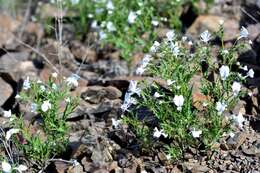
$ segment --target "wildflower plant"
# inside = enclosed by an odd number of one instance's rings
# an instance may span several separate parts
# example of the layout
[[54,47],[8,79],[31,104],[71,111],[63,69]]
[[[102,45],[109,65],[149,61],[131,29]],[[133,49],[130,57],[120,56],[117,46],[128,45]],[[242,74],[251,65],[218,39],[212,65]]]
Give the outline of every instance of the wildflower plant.
[[7,140],[12,140],[15,144],[19,151],[21,151],[23,156],[30,161],[31,165],[38,166],[38,170],[44,167],[48,159],[58,156],[64,152],[68,143],[68,136],[69,128],[66,121],[68,117],[74,110],[78,104],[78,97],[72,97],[69,93],[71,89],[78,82],[75,77],[73,82],[71,77],[65,80],[56,74],[52,74],[46,83],[39,80],[35,81],[28,78],[24,81],[23,89],[18,98],[20,102],[28,107],[30,112],[36,116],[31,120],[24,120],[23,116],[17,117],[13,115],[10,117],[7,111],[6,114],[10,119],[10,124],[12,128],[6,133]]
[[77,1],[67,0],[66,7],[80,14],[80,20],[71,20],[76,22],[76,26],[79,26],[77,30],[83,33],[93,30],[97,31],[102,44],[111,44],[120,50],[122,57],[127,60],[136,52],[148,52],[151,45],[156,36],[156,29],[159,27],[169,26],[172,28],[181,29],[182,24],[180,20],[181,11],[183,5],[188,4],[194,5],[192,4],[198,0],[182,0],[160,1],[159,3],[155,0],[99,0],[101,1],[93,0],[88,0],[90,1],[82,0]]
[[208,149],[226,132],[230,131],[232,122],[238,123],[240,127],[245,120],[242,114],[236,116],[228,114],[240,98],[246,93],[243,84],[250,75],[246,72],[241,71],[242,66],[236,61],[237,53],[248,45],[244,29],[242,28],[244,36],[239,36],[237,42],[230,49],[225,49],[223,44],[219,49],[217,55],[212,53],[211,40],[217,37],[223,42],[223,27],[221,24],[219,32],[211,33],[208,30],[201,34],[200,39],[197,44],[190,44],[189,40],[180,38],[174,31],[169,31],[161,43],[155,42],[152,46],[149,54],[145,56],[137,69],[136,73],[149,76],[148,80],[140,81],[131,81],[122,109],[124,112],[123,119],[137,135],[140,139],[140,143],[144,146],[156,147],[156,142],[163,141],[165,150],[168,158],[174,159],[181,158],[186,150],[190,147],[196,148],[202,146]]

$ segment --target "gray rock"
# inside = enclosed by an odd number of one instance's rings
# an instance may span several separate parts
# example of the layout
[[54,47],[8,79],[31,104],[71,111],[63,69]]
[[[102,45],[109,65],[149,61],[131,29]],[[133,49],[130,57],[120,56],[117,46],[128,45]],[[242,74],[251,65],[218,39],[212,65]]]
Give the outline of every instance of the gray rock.
[[24,61],[28,60],[30,54],[28,53],[30,52],[18,52],[14,53],[8,53],[4,55],[0,58],[0,72],[8,73],[12,72],[16,72],[18,70],[16,69],[20,69],[21,64],[20,63]]
[[121,97],[122,95],[121,91],[116,88],[111,86],[107,87],[95,86],[89,86],[91,87],[87,87],[85,91],[81,94],[81,97],[86,101],[93,104],[97,104],[101,102],[105,98],[109,98],[107,99],[113,100]]
[[0,106],[4,104],[12,94],[13,92],[13,90],[11,86],[5,81],[0,77]]

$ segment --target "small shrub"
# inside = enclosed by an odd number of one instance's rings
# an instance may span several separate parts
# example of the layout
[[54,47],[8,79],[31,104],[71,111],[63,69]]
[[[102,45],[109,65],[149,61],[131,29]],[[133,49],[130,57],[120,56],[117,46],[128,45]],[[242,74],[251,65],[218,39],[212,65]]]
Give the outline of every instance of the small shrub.
[[46,83],[39,81],[30,81],[28,77],[24,82],[23,87],[23,91],[16,98],[23,104],[30,108],[30,112],[36,115],[32,120],[27,121],[21,116],[17,118],[16,116],[11,116],[10,123],[13,131],[10,134],[8,138],[14,142],[19,151],[21,151],[23,156],[29,161],[31,165],[38,166],[37,170],[43,168],[49,159],[59,156],[65,151],[68,143],[68,138],[69,128],[66,121],[68,117],[74,110],[78,104],[78,98],[70,96],[70,91],[71,87],[77,86],[77,78],[74,76],[70,77],[65,80],[57,77],[55,72]]
[[87,1],[83,0],[76,1],[68,0],[66,4],[66,7],[75,11],[80,17],[79,21],[77,17],[74,21],[78,29],[79,33],[85,33],[91,30],[97,30],[102,44],[111,44],[120,50],[122,57],[127,60],[136,52],[147,52],[153,41],[156,37],[156,28],[166,26],[180,30],[182,25],[180,18],[182,7],[186,4],[192,5],[198,0],[163,0],[158,2],[157,0],[104,0],[100,1],[92,0]]
[[[236,59],[238,53],[249,45],[245,41],[248,34],[246,29],[242,27],[239,37],[234,45],[228,49],[224,48],[223,43],[216,56],[213,53],[212,46],[208,43],[214,38],[207,30],[200,35],[201,41],[195,44],[190,41],[185,37],[179,38],[177,34],[173,31],[168,32],[165,39],[160,43],[156,41],[150,49],[150,53],[145,56],[136,71],[137,74],[145,74],[150,77],[146,80],[138,82],[132,80],[121,109],[126,112],[122,120],[129,125],[137,135],[144,148],[149,146],[149,149],[156,147],[157,140],[164,141],[164,148],[169,158],[174,160],[182,157],[184,153],[189,147],[193,147],[197,148],[203,146],[209,149],[224,134],[229,132],[232,122],[236,122],[241,128],[243,125],[243,115],[233,116],[228,114],[240,98],[247,91],[241,86],[247,77],[253,77],[254,73],[252,69],[249,70],[238,63]],[[220,30],[214,34],[223,41],[223,28],[221,24]],[[241,68],[244,75],[239,73]]]

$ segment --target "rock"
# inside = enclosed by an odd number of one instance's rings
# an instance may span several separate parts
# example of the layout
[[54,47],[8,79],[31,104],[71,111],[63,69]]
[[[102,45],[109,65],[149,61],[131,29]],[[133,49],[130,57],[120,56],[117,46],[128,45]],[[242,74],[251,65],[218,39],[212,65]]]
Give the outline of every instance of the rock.
[[131,70],[133,73],[138,64],[140,64],[140,63],[144,57],[144,53],[140,52],[141,53],[135,53],[131,59]]
[[240,113],[244,114],[242,115],[246,114],[245,106],[248,104],[244,101],[243,100],[239,100],[237,104],[235,106],[232,111],[232,113],[238,115]]
[[207,172],[211,169],[209,167],[200,165],[199,163],[193,162],[184,162],[183,165],[184,169],[191,171],[193,173],[202,173]]
[[[78,70],[78,67],[75,62],[74,57],[69,48],[64,46],[60,46],[58,41],[51,39],[47,39],[47,42],[41,50],[41,51],[48,59],[53,65],[60,64],[64,66],[63,68],[63,70],[65,66],[67,69],[65,70],[69,71],[73,71],[74,72]],[[59,53],[58,51],[59,49]],[[47,65],[49,65],[48,63]],[[60,68],[62,68],[61,66]],[[64,76],[66,76],[65,74]]]
[[165,153],[163,152],[159,152],[158,155],[157,155],[159,159],[163,164],[164,166],[168,161],[168,160]]
[[167,28],[159,28],[161,27],[155,29],[155,33],[156,33],[158,38],[162,38],[161,39],[166,37],[166,33],[171,30]]
[[126,61],[118,60],[101,60],[97,62],[92,64],[91,67],[87,68],[88,71],[93,71],[107,77],[124,76],[128,75],[129,73],[128,65]]
[[11,86],[7,83],[0,77],[0,106],[1,106],[9,99],[13,92],[13,90]]
[[77,165],[69,167],[67,171],[67,173],[84,173],[82,165],[78,164]]
[[258,145],[254,145],[254,146],[248,148],[244,147],[242,147],[242,149],[243,153],[249,156],[253,156],[260,157],[260,142]]
[[111,86],[107,87],[95,86],[91,86],[86,88],[86,92],[85,90],[81,95],[81,97],[86,101],[95,104],[101,103],[100,102],[105,99],[103,98],[109,98],[107,99],[113,100],[118,98],[122,96],[122,95],[121,91],[116,88]]
[[82,156],[91,154],[91,152],[89,148],[86,144],[81,144],[77,145],[70,145],[72,148],[72,153],[71,158],[76,159],[82,157]]
[[90,84],[92,81],[97,81],[100,77],[100,75],[94,72],[88,71],[83,70],[85,71],[80,71],[79,75],[83,77],[81,78],[83,78],[88,81],[89,81]]
[[70,49],[75,58],[82,63],[91,63],[97,61],[97,55],[95,51],[90,48],[83,45],[83,44],[76,40],[75,40],[70,43]]
[[182,173],[182,171],[176,166],[174,166],[170,173]]
[[11,72],[15,72],[18,70],[16,69],[24,68],[23,66],[22,68],[20,63],[27,60],[29,57],[29,52],[19,52],[11,53],[11,52],[4,55],[0,58],[0,72],[7,72],[5,73]]
[[37,39],[41,39],[44,35],[44,29],[42,25],[38,23],[32,22],[30,22],[26,24],[26,26],[25,31],[30,34],[33,34],[37,36]]
[[98,149],[95,149],[92,154],[91,157],[91,161],[92,159],[93,163],[97,164],[101,164],[102,165],[105,161],[103,154],[103,152],[102,151],[98,151]]
[[69,165],[63,162],[56,161],[55,163],[54,161],[55,168],[57,172],[58,173],[62,173],[66,172],[66,171],[69,167]]
[[81,140],[85,134],[85,130],[80,130],[82,131],[78,131],[70,134],[69,138],[69,142],[72,143],[77,143],[81,142]]
[[66,13],[63,9],[61,13],[60,10],[54,5],[52,5],[48,3],[43,3],[45,4],[41,4],[39,8],[39,15],[41,19],[45,19],[45,20],[49,18],[54,18],[60,16],[60,13],[62,17],[65,17]]
[[166,173],[167,171],[165,167],[161,166],[157,167],[153,167],[150,169],[154,172],[159,173]]
[[67,118],[68,118],[68,121],[70,121],[74,119],[79,120],[79,119],[83,119],[84,117],[85,112],[83,111],[85,111],[83,107],[80,105],[76,107],[74,111],[75,112],[71,112],[73,113],[69,114]]
[[232,148],[237,150],[245,141],[248,136],[248,134],[244,132],[238,132],[238,134],[237,132],[233,138],[230,137],[227,141],[227,144],[229,148]]
[[254,40],[259,36],[260,32],[260,23],[256,23],[258,24],[251,24],[247,26],[247,29],[250,34],[249,35],[250,40]]
[[200,34],[206,30],[208,30],[211,32],[215,32],[219,29],[220,23],[220,21],[224,21],[224,30],[225,32],[224,37],[224,41],[228,41],[231,40],[236,39],[239,33],[239,23],[237,20],[233,19],[227,19],[223,17],[212,15],[202,15],[197,18],[187,31],[187,33],[188,33],[196,37],[199,37]]
[[81,164],[83,165],[85,171],[90,172],[97,167],[92,163],[85,157],[81,160]]
[[13,43],[14,41],[14,37],[13,33],[17,30],[20,24],[20,22],[5,14],[0,13],[0,19],[1,17],[0,26],[0,47],[3,47],[5,45],[9,45]]

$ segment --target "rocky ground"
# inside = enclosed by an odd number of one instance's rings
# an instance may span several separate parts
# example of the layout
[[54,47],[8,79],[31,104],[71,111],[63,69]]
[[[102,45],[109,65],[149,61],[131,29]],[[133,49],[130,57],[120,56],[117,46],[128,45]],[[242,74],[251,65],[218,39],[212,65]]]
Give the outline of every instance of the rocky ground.
[[[66,42],[61,49],[62,57],[60,64],[57,55],[57,42],[55,38],[46,35],[41,23],[26,21],[21,18],[14,19],[9,15],[0,12],[0,99],[1,111],[11,109],[17,113],[25,111],[23,107],[17,103],[15,96],[21,89],[22,80],[28,76],[46,81],[48,76],[54,70],[44,61],[47,57],[56,68],[62,69],[64,75],[68,76],[72,73],[79,72],[80,78],[80,86],[71,93],[80,96],[81,100],[80,104],[68,120],[71,128],[69,148],[62,158],[67,159],[77,159],[80,164],[75,167],[60,161],[54,161],[48,168],[48,172],[66,172],[70,173],[79,172],[89,172],[98,173],[114,172],[118,173],[122,172],[131,173],[144,171],[157,173],[176,172],[248,172],[255,173],[260,172],[260,120],[259,111],[260,61],[260,0],[246,0],[242,2],[238,0],[219,0],[210,9],[206,15],[194,16],[194,20],[187,22],[185,30],[186,34],[196,39],[201,32],[207,29],[212,32],[216,31],[220,20],[224,20],[225,36],[225,45],[228,46],[234,42],[241,26],[246,26],[250,34],[250,38],[253,42],[252,50],[237,58],[240,62],[254,69],[255,73],[255,78],[248,81],[248,88],[252,89],[253,96],[244,98],[236,107],[233,112],[244,111],[248,120],[243,130],[238,130],[233,138],[228,136],[224,137],[216,144],[211,152],[207,152],[202,148],[190,148],[190,152],[186,153],[183,161],[179,161],[173,164],[168,161],[165,154],[161,151],[148,152],[141,150],[133,133],[124,125],[119,128],[112,127],[111,119],[120,117],[121,113],[120,107],[130,79],[143,79],[132,75],[133,70],[142,57],[142,53],[134,54],[133,62],[129,65],[119,57],[119,52],[108,47],[101,49],[95,44],[95,33],[88,33],[86,41],[78,41],[75,37],[73,27],[68,24],[64,25],[64,38]],[[51,15],[50,11],[39,11],[42,16]],[[184,11],[183,18],[184,24],[190,14]],[[158,28],[159,35],[164,35],[166,28]],[[4,118],[0,117],[1,126],[4,126]],[[26,112],[25,117],[29,119],[31,115]],[[201,8],[205,4],[201,3]]]

